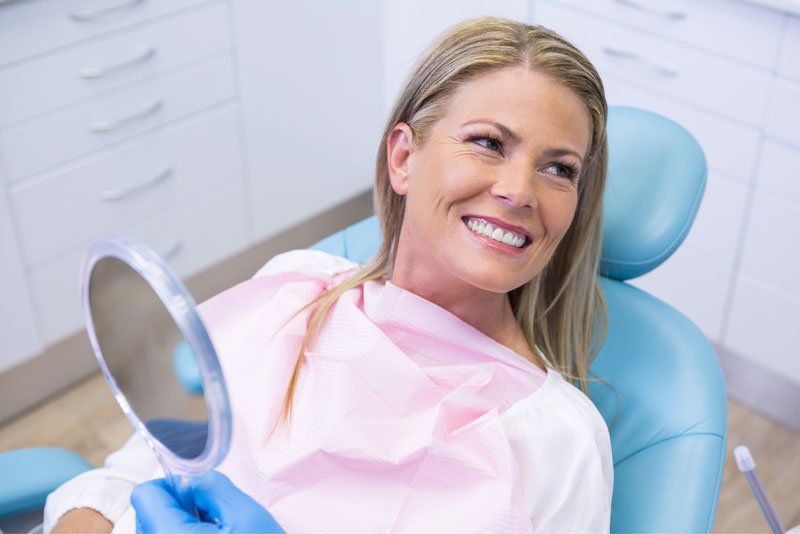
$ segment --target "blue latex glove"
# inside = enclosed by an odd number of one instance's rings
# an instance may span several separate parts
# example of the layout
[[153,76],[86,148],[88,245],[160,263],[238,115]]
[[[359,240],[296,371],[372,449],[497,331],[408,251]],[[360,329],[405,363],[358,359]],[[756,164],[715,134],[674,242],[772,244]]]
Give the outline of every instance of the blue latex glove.
[[213,471],[199,477],[192,478],[190,487],[186,490],[200,513],[200,520],[181,507],[164,478],[153,480],[136,486],[131,496],[131,502],[136,511],[136,523],[137,533],[185,533],[192,534],[247,533],[284,533],[284,531],[266,510],[250,497],[237,488],[224,474]]

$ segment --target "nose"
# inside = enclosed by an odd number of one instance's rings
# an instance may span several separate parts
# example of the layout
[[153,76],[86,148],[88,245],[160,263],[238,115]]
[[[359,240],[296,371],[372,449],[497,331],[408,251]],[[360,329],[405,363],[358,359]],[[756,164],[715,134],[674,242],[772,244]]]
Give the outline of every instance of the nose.
[[502,202],[509,208],[525,208],[536,209],[537,205],[536,188],[536,179],[534,165],[520,157],[520,161],[506,163],[498,172],[490,190],[492,196]]

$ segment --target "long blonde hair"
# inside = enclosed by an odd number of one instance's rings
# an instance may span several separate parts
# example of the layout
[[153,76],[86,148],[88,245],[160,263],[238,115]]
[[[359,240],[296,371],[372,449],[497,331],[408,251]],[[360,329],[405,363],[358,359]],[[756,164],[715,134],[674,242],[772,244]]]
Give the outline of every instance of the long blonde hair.
[[395,193],[390,184],[387,160],[387,139],[394,126],[401,122],[410,125],[416,143],[423,144],[430,128],[445,114],[450,95],[463,83],[497,69],[520,66],[543,73],[573,91],[585,105],[591,120],[592,136],[578,188],[578,200],[574,220],[546,268],[529,282],[508,293],[512,309],[528,343],[542,352],[555,370],[579,383],[586,393],[590,364],[604,341],[607,321],[604,298],[596,277],[599,265],[601,248],[602,195],[606,177],[607,157],[606,126],[607,109],[602,82],[594,67],[573,45],[546,28],[498,18],[487,17],[465,21],[451,28],[434,41],[415,66],[397,100],[386,124],[377,155],[374,204],[384,239],[375,257],[350,278],[327,291],[304,307],[315,305],[283,405],[283,415],[288,420],[304,354],[319,330],[330,308],[343,293],[370,280],[388,277],[392,272],[405,210],[405,197]]

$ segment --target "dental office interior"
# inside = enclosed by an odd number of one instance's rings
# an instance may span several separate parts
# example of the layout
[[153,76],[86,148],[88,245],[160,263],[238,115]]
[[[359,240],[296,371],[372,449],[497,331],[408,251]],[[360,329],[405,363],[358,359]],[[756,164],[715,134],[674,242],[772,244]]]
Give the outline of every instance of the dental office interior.
[[[20,452],[48,446],[73,452],[96,468],[131,436],[132,428],[101,372],[87,333],[81,298],[80,266],[89,244],[109,233],[130,235],[160,255],[198,303],[250,277],[275,254],[309,246],[372,215],[372,187],[377,142],[391,106],[414,60],[434,37],[456,22],[479,16],[500,16],[552,28],[574,43],[600,70],[609,105],[634,107],[666,117],[686,129],[702,147],[707,171],[705,190],[688,234],[676,251],[652,271],[624,282],[661,300],[690,320],[710,343],[724,379],[727,409],[721,483],[712,487],[711,500],[719,499],[708,529],[718,532],[769,532],[772,528],[733,452],[741,444],[749,449],[765,492],[784,528],[800,525],[800,355],[796,338],[800,317],[800,125],[800,0],[423,0],[267,1],[249,0],[0,0],[0,399],[0,496],[13,500]],[[650,484],[680,487],[661,473]],[[153,376],[149,386],[156,392],[163,377]]]

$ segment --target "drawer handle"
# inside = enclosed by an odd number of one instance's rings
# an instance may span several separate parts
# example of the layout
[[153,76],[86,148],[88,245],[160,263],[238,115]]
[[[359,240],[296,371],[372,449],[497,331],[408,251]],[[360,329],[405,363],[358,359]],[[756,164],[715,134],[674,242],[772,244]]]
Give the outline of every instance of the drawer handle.
[[102,200],[111,202],[121,200],[149,190],[168,179],[173,174],[173,170],[171,166],[168,166],[154,178],[152,179],[123,190],[108,190],[101,192],[101,196]]
[[687,16],[685,12],[671,11],[665,11],[654,8],[650,6],[639,3],[632,0],[614,0],[619,4],[644,12],[651,15],[665,19],[677,21],[685,19]]
[[662,66],[635,53],[627,51],[604,46],[602,51],[608,56],[624,59],[640,63],[647,66],[662,76],[669,78],[674,78],[678,76],[678,72],[677,70]]
[[83,68],[78,71],[78,75],[82,78],[87,79],[100,78],[116,72],[140,65],[150,60],[155,56],[157,51],[155,47],[150,47],[143,53],[133,59],[124,61],[119,63],[103,67],[89,67]]
[[158,112],[164,103],[160,100],[156,100],[149,105],[144,109],[127,116],[112,120],[91,122],[87,127],[90,132],[97,133],[107,132],[126,125],[132,123],[142,120]]
[[144,0],[128,0],[128,1],[102,9],[94,10],[83,10],[71,12],[70,16],[73,20],[81,22],[95,20],[115,13],[116,12],[126,10],[134,7],[144,2]]
[[179,240],[173,243],[164,253],[159,255],[166,261],[170,261],[180,253],[183,248],[183,242]]

